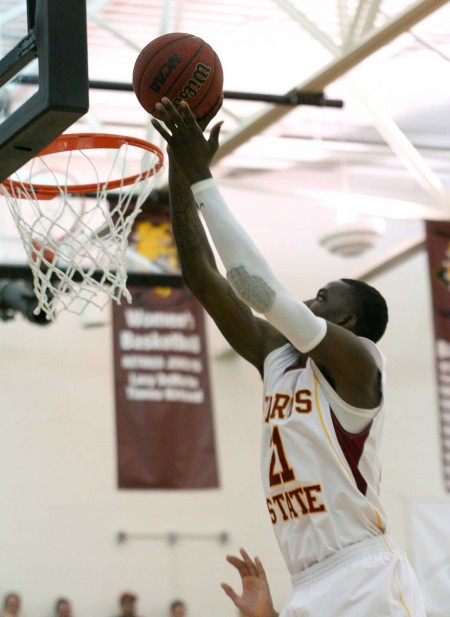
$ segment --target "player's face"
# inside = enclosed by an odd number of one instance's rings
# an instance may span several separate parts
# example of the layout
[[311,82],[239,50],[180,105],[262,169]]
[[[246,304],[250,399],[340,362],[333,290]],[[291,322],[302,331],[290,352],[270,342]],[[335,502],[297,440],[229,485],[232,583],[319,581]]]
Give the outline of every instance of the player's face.
[[335,324],[342,324],[348,316],[354,314],[352,305],[351,292],[348,285],[342,281],[334,281],[319,289],[315,298],[304,302],[316,316],[321,317]]

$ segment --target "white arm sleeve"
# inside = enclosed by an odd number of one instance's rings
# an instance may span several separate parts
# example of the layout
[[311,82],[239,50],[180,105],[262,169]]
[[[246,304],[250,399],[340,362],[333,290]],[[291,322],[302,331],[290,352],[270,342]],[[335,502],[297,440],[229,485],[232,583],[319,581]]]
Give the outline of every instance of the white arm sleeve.
[[296,348],[305,353],[309,352],[321,342],[326,333],[326,321],[315,316],[306,305],[279,283],[259,250],[235,218],[220,193],[213,179],[209,178],[196,183],[191,187],[198,206],[201,211],[213,241],[227,272],[227,278],[237,295],[254,310],[265,315],[268,321],[287,337]]

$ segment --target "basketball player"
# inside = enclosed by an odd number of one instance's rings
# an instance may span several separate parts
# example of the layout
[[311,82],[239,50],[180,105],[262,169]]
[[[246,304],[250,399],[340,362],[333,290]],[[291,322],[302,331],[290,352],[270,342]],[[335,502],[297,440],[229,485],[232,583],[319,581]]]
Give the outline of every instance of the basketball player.
[[[188,106],[182,103],[177,110],[166,98],[156,107],[166,126],[153,119],[153,125],[168,143],[171,216],[185,283],[208,311],[232,347],[257,368],[264,380],[262,474],[269,514],[293,584],[293,593],[280,615],[318,617],[426,617],[417,581],[406,557],[390,537],[387,518],[379,498],[381,432],[384,416],[384,388],[385,360],[375,344],[385,332],[388,316],[385,300],[372,286],[348,278],[325,284],[311,301],[301,302],[277,280],[265,260],[226,205],[212,177],[209,164],[218,147],[221,123],[214,125],[207,141]],[[201,213],[228,274],[225,279],[219,273],[197,212]]]

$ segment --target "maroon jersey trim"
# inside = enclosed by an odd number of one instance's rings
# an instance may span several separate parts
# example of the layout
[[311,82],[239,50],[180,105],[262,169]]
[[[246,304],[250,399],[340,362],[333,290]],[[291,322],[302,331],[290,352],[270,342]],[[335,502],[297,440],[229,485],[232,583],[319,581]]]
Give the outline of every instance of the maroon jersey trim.
[[297,362],[289,366],[284,370],[283,375],[291,371],[296,370],[301,370],[306,368],[307,362],[307,358],[303,359],[300,357]]
[[370,433],[372,422],[364,429],[360,433],[354,434],[350,433],[343,428],[334,412],[330,408],[335,433],[341,448],[350,467],[359,491],[365,496],[367,492],[367,483],[365,479],[358,468],[358,466],[364,447],[365,443]]

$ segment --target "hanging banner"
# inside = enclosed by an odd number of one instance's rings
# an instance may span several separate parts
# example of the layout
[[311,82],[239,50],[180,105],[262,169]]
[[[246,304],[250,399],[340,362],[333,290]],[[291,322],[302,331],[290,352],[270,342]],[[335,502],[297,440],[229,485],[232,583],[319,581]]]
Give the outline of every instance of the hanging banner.
[[[118,469],[118,487],[124,489],[194,489],[218,487],[218,482],[211,399],[208,371],[204,314],[203,308],[187,289],[159,288],[130,288],[133,304],[113,305],[113,333]],[[166,273],[173,273],[177,268],[177,257],[167,212],[152,206],[151,213],[145,212],[139,216],[131,236],[130,249],[153,263]]]
[[450,221],[426,221],[426,243],[428,255],[433,311],[438,400],[439,402],[444,485],[447,491],[450,492]]

